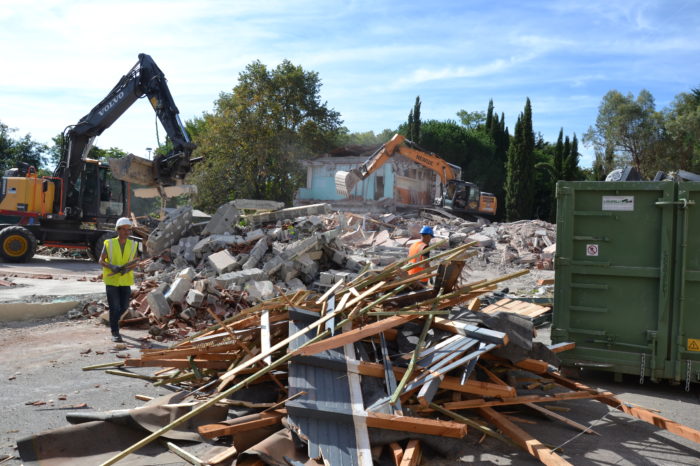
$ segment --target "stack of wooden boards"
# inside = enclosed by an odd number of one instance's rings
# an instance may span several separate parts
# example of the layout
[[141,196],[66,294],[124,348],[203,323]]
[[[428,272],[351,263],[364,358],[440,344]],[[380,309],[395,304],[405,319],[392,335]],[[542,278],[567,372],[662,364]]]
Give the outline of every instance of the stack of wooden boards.
[[[546,464],[568,464],[559,454],[515,424],[516,418],[497,410],[503,406],[523,405],[586,434],[594,433],[589,427],[577,423],[542,405],[569,400],[594,399],[698,442],[700,433],[645,410],[623,404],[612,395],[566,379],[545,361],[528,358],[513,362],[495,354],[510,343],[506,333],[449,318],[451,311],[496,288],[495,284],[527,271],[487,281],[460,284],[464,261],[471,253],[468,244],[417,262],[427,268],[415,276],[406,272],[417,265],[404,259],[377,271],[367,271],[348,283],[339,282],[320,296],[304,291],[269,300],[222,321],[212,312],[218,323],[164,350],[143,350],[140,358],[119,362],[120,367],[161,367],[149,380],[194,393],[196,402],[190,411],[102,464],[113,464],[214,405],[246,407],[253,412],[218,423],[198,426],[201,437],[225,439],[231,447],[208,458],[188,458],[190,462],[201,464],[230,464],[243,452],[237,442],[243,435],[257,432],[271,439],[270,427],[280,441],[293,450],[293,436],[307,444],[301,460],[337,465],[368,464],[382,455],[389,456],[396,465],[420,464],[422,435],[463,438],[470,429],[521,447]],[[240,456],[236,464],[284,464],[281,447],[275,447],[258,457]],[[258,404],[236,396],[251,387],[275,391],[275,403]],[[379,442],[372,439],[370,428],[405,433],[402,441]],[[541,390],[539,394],[519,394],[523,371],[531,372],[525,379],[528,388]],[[550,349],[556,353],[574,346],[561,344]],[[113,374],[140,376],[122,369]],[[381,387],[370,394],[368,386]],[[427,287],[427,278],[435,283]]]

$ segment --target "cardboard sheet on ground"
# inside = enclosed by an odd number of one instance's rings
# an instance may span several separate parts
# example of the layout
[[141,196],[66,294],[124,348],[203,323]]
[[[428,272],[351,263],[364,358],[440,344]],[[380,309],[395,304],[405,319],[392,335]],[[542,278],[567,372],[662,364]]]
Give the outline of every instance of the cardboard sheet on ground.
[[[95,417],[101,419],[55,429],[22,439],[17,442],[20,456],[25,466],[92,466],[102,463],[157,430],[190,411],[191,406],[174,406],[183,402],[184,394],[178,393],[154,399],[142,407],[105,413],[95,413]],[[197,426],[223,421],[226,417],[228,408],[214,406],[163,435],[163,439],[204,442],[197,432]],[[120,462],[126,466],[182,464],[181,458],[169,452],[164,441],[151,443]],[[199,443],[183,448],[196,455],[206,453],[208,457],[227,448],[225,446],[217,447],[208,443]],[[86,413],[81,413],[83,418],[87,418]]]

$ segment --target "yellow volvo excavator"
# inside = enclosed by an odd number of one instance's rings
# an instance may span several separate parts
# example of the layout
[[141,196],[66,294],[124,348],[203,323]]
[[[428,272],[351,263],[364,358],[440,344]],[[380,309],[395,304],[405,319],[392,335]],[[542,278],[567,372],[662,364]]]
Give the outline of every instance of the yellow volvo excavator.
[[335,177],[336,192],[343,196],[348,197],[358,183],[368,177],[382,166],[395,155],[399,154],[433,171],[441,178],[441,191],[436,202],[437,206],[444,208],[453,214],[465,217],[480,216],[495,216],[497,208],[497,201],[495,196],[490,193],[483,192],[473,183],[457,179],[457,173],[451,165],[437,155],[420,149],[417,145],[397,133],[392,139],[381,147],[357,168],[350,171],[337,171]]
[[[127,183],[134,182],[162,190],[181,183],[194,161],[190,157],[195,147],[179,118],[179,113],[167,86],[165,76],[148,54],[139,54],[138,62],[117,84],[106,97],[76,124],[66,129],[60,161],[51,177],[38,177],[35,169],[25,164],[6,171],[0,182],[0,259],[12,262],[24,262],[32,257],[38,244],[48,246],[91,250],[98,257],[104,239],[114,235],[113,225],[117,218],[129,215],[130,209]],[[131,155],[123,159],[111,159],[109,164],[87,158],[94,139],[113,124],[134,102],[146,95],[166,131],[173,148],[168,154],[158,155],[151,161]]]

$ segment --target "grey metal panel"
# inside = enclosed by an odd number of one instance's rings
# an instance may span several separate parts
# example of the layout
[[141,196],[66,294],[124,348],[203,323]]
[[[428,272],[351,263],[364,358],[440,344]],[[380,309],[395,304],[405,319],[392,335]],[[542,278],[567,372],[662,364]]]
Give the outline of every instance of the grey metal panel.
[[[337,413],[352,413],[344,352],[337,348],[314,355],[313,359],[301,357],[291,359],[289,366],[288,383],[290,396],[302,391],[308,392],[297,403],[291,402],[287,404],[289,420],[308,440],[308,453],[311,458],[323,457],[330,465],[350,466],[358,463],[355,431],[352,416],[338,416]],[[290,334],[298,331],[320,316],[318,314],[291,310],[290,315]],[[317,334],[313,330],[291,342],[289,346],[291,352]]]

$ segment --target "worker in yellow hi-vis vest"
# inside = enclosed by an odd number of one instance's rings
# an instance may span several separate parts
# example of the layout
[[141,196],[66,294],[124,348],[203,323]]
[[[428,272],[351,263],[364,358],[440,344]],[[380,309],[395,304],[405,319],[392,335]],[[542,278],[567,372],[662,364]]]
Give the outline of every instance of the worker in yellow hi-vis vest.
[[119,330],[119,321],[123,313],[128,309],[131,293],[131,287],[134,283],[133,269],[138,265],[136,259],[138,252],[138,243],[130,238],[132,224],[128,218],[124,217],[117,220],[116,227],[117,237],[105,240],[99,263],[103,268],[103,280],[106,286],[106,291],[109,308],[110,324],[113,342],[123,342]]

